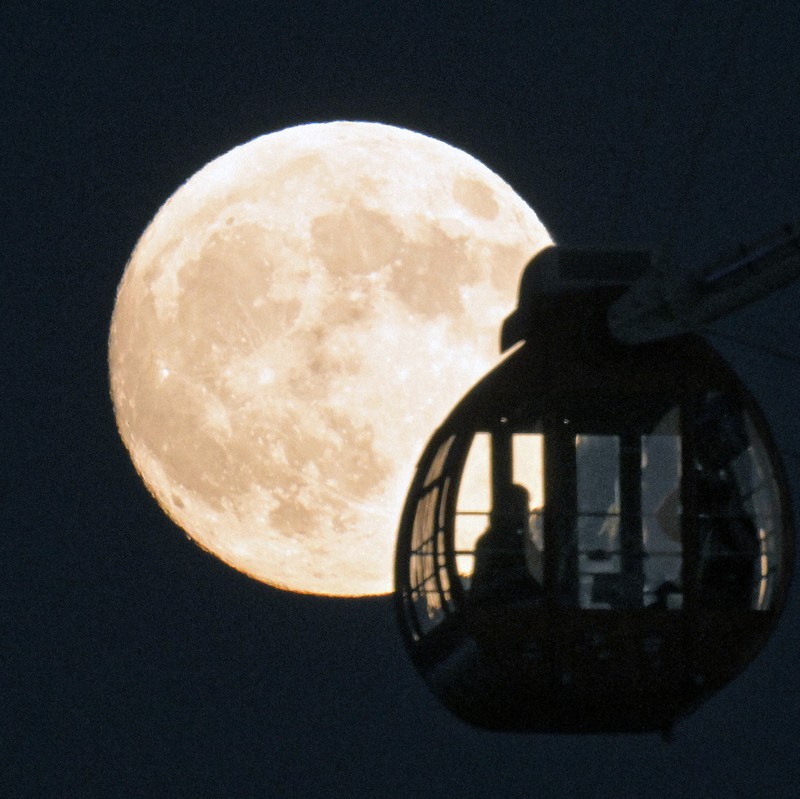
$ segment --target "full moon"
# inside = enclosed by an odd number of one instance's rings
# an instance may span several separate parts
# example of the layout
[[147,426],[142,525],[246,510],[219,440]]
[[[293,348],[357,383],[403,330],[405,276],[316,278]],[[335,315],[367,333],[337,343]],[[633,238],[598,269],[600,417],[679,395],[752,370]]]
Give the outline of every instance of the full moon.
[[231,566],[265,583],[293,591],[339,596],[382,594],[392,590],[393,546],[404,496],[424,442],[461,395],[497,360],[499,324],[513,308],[521,268],[551,239],[533,211],[502,179],[466,153],[419,133],[376,123],[334,122],[299,126],[257,138],[212,161],[180,187],[158,212],[137,244],[119,285],[109,337],[110,387],[119,432],[142,479],[162,508],[193,540]]

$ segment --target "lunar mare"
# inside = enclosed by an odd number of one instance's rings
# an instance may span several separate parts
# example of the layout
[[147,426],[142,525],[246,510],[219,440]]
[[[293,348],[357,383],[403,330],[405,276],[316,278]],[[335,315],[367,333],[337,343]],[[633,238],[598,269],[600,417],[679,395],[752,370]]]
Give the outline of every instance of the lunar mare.
[[381,594],[391,591],[393,544],[403,498],[422,444],[451,407],[496,359],[499,322],[513,308],[518,278],[526,262],[551,240],[532,210],[494,173],[467,154],[421,134],[380,124],[338,122],[299,126],[252,140],[206,165],[165,203],[138,242],[120,283],[109,338],[110,387],[119,431],[138,472],[163,509],[200,545],[253,578],[290,590],[331,595]]

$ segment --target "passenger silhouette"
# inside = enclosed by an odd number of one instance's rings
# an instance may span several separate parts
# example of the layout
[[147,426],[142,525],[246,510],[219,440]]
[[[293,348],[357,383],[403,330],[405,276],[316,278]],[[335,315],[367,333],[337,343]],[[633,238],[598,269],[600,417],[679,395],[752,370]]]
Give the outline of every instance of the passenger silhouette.
[[475,550],[475,566],[472,578],[470,596],[471,600],[480,604],[489,603],[501,603],[540,597],[542,593],[541,586],[531,573],[526,561],[526,541],[529,536],[529,493],[523,486],[513,483],[491,512],[489,529],[477,540]]
[[712,607],[751,607],[756,577],[756,565],[759,553],[759,542],[756,527],[744,504],[741,490],[732,468],[733,463],[748,446],[748,438],[742,413],[722,392],[709,392],[701,401],[697,423],[697,460],[695,464],[700,512],[698,523],[699,543],[699,597],[702,604]]
[[702,604],[712,607],[751,607],[755,581],[755,566],[758,558],[759,544],[755,524],[743,507],[738,487],[727,468],[712,472],[703,472],[699,485],[703,510],[699,521],[700,553],[699,597]]

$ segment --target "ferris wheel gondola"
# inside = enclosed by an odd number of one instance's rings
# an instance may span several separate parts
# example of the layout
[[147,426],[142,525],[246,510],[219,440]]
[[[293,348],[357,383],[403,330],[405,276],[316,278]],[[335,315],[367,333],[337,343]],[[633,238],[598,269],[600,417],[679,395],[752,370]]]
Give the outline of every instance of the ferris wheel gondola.
[[419,461],[401,519],[396,556],[396,600],[399,620],[412,661],[436,696],[457,716],[478,727],[513,731],[608,732],[664,730],[740,673],[765,644],[785,603],[793,562],[792,512],[781,454],[753,397],[724,359],[696,331],[705,324],[800,276],[799,232],[790,226],[752,248],[745,248],[694,275],[676,281],[647,253],[548,248],[531,261],[522,276],[518,306],[502,326],[501,349],[516,348],[469,392],[434,433]]

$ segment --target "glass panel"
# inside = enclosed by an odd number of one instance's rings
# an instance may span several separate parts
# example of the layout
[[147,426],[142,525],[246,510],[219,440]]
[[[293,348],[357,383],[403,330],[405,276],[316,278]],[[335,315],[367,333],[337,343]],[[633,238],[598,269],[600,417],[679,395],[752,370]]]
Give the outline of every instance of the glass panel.
[[620,441],[618,436],[581,435],[576,438],[577,502],[577,521],[579,588],[579,605],[585,608],[610,608],[618,604],[621,584],[619,545],[620,499],[619,471],[620,467]]
[[420,498],[417,505],[414,521],[411,546],[412,550],[418,550],[424,542],[432,537],[435,531],[435,517],[438,494],[438,488],[435,487]]
[[682,555],[680,486],[682,457],[680,436],[672,434],[655,434],[641,437],[641,500],[645,579],[645,606],[660,606],[670,609],[680,609],[682,605],[682,588],[681,583]]
[[449,582],[444,567],[444,530],[436,522],[441,516],[441,506],[443,497],[435,485],[418,499],[412,535],[412,547],[409,558],[410,600],[419,634],[424,635],[445,618],[445,611],[452,607]]
[[474,551],[475,543],[480,536],[487,528],[489,524],[489,512],[483,514],[467,515],[461,514],[456,516],[456,564],[459,575],[463,578],[465,587],[469,586],[469,579],[474,569]]
[[465,580],[465,587],[469,586],[469,580],[474,568],[474,550],[476,539],[488,528],[491,503],[491,492],[490,477],[491,473],[490,434],[483,432],[475,433],[471,443],[460,482],[456,508],[455,537],[456,564],[459,573]]
[[442,444],[432,462],[424,482],[424,487],[428,487],[432,483],[440,477],[449,451],[455,439],[455,435],[452,435]]
[[604,523],[606,514],[619,514],[619,436],[578,435],[576,439],[577,497],[578,514],[592,514],[602,518],[600,524]]
[[524,486],[529,492],[531,510],[544,508],[543,434],[514,434],[512,438],[513,482]]
[[544,506],[544,463],[543,459],[544,439],[543,434],[513,434],[512,439],[512,478],[514,483],[524,486],[529,494],[529,523],[525,541],[525,559],[529,572],[542,586],[544,577],[544,542],[541,510]]
[[750,420],[732,397],[717,391],[710,391],[698,403],[695,420],[697,457],[695,473],[699,503],[697,524],[699,537],[699,594],[701,603],[714,607],[768,608],[779,575],[778,548],[775,544],[779,499],[771,472],[768,454]]
[[457,506],[457,512],[487,512],[490,508],[491,499],[490,482],[491,467],[490,444],[490,434],[481,432],[475,434],[471,443],[460,484]]
[[450,478],[448,477],[444,479],[442,484],[441,497],[439,504],[438,523],[439,528],[444,528],[445,526],[447,508],[450,489]]
[[432,579],[417,590],[411,592],[411,598],[420,631],[424,635],[438,625],[445,618],[442,610],[438,592]]
[[779,495],[765,447],[750,419],[746,416],[745,421],[749,444],[736,458],[731,465],[741,497],[743,510],[753,521],[758,539],[752,605],[756,609],[766,609],[771,605],[781,570],[779,539],[781,532],[781,521],[778,516],[780,506]]
[[444,529],[440,528],[437,534],[436,541],[436,560],[437,564],[439,585],[442,595],[442,601],[447,611],[451,610],[453,606],[450,586],[450,582],[446,567],[445,548],[445,533]]

